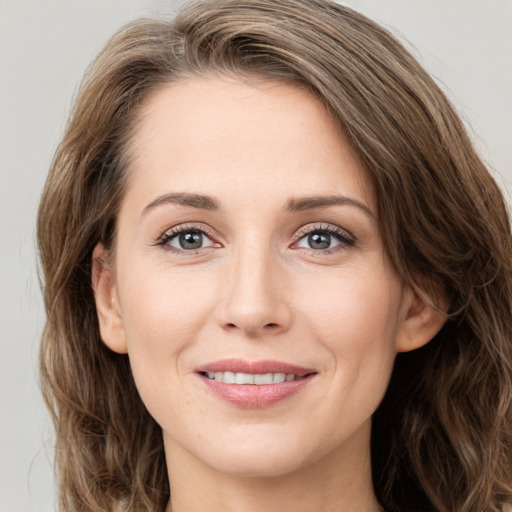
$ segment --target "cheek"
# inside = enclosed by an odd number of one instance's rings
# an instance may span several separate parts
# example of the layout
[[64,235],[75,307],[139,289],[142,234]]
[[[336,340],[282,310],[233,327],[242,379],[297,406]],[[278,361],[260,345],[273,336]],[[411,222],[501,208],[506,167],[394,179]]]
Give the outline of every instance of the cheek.
[[399,310],[401,303],[400,285],[391,272],[360,272],[356,269],[345,270],[335,279],[327,279],[323,282],[317,280],[315,286],[304,288],[302,295],[304,298],[302,310],[306,313],[311,331],[331,354],[331,364],[337,367],[337,375],[353,383],[359,379],[373,382],[380,387],[386,386],[396,353],[396,342],[399,325]]
[[[187,356],[193,349],[206,318],[211,315],[212,301],[215,296],[210,286],[205,286],[204,277],[179,274],[168,268],[153,267],[126,275],[118,281],[123,283],[123,288],[119,290],[122,314],[131,368],[139,395],[150,413],[160,425],[173,424],[173,412],[179,409],[185,419],[194,417],[194,396],[185,396],[175,390],[183,390],[189,370],[186,363]],[[187,424],[184,428],[188,429],[192,426]]]
[[324,287],[324,293],[314,293],[310,289],[309,302],[312,306],[308,313],[309,324],[318,340],[329,353],[329,366],[326,373],[330,376],[330,383],[324,396],[325,406],[320,407],[317,414],[319,419],[332,434],[332,445],[339,443],[361,424],[368,420],[378,407],[386,391],[393,367],[396,351],[396,340],[398,329],[398,309],[400,305],[400,287],[385,275],[383,279],[376,275],[358,276],[355,272],[343,279],[339,279],[336,286]]
[[170,367],[179,368],[182,355],[197,337],[205,318],[210,315],[214,295],[211,291],[211,287],[205,285],[204,280],[185,273],[174,273],[167,269],[156,271],[153,267],[151,272],[141,272],[124,279],[121,299],[122,315],[130,358],[134,374],[154,373],[163,366],[167,371]]

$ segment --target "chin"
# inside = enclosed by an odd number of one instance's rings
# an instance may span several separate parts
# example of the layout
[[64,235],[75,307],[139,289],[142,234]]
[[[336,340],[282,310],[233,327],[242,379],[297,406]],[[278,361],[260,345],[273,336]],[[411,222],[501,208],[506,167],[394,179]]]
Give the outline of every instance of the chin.
[[285,437],[281,431],[278,435],[272,435],[272,432],[259,432],[259,436],[255,433],[248,439],[240,439],[246,436],[227,436],[225,440],[217,438],[216,442],[208,443],[204,450],[195,450],[195,455],[212,468],[223,473],[243,477],[278,477],[290,474],[315,463],[329,452],[331,447],[315,443],[309,443],[302,436],[289,433]]
[[212,461],[216,470],[235,476],[251,478],[268,478],[286,476],[308,465],[302,454],[292,453],[294,454],[284,453],[282,449],[277,453],[261,453],[264,451],[260,449],[258,455],[250,454],[234,454],[225,458],[225,455],[222,460]]

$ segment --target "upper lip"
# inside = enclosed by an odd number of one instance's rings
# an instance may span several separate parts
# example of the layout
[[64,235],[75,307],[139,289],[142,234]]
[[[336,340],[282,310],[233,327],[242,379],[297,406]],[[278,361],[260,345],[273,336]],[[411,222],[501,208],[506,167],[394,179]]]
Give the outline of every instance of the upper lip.
[[297,376],[302,377],[316,372],[315,370],[284,362],[271,360],[247,361],[239,359],[224,359],[204,364],[195,370],[200,373],[215,372],[226,372],[256,374],[277,373],[293,374]]

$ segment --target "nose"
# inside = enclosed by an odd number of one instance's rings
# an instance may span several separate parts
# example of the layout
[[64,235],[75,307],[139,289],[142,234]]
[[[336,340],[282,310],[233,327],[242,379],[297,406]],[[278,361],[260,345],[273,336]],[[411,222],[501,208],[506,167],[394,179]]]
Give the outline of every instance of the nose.
[[221,291],[217,311],[217,321],[222,328],[231,331],[242,333],[249,337],[254,338],[282,333],[289,329],[291,322],[291,313],[287,299],[286,288],[284,281],[284,274],[279,263],[270,251],[252,251],[248,249],[235,253],[227,269],[227,278],[221,286]]

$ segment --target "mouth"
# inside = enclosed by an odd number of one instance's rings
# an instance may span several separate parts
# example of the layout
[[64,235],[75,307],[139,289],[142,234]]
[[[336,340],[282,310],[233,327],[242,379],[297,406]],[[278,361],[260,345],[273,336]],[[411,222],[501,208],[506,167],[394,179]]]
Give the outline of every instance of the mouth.
[[259,408],[268,407],[295,395],[304,389],[313,379],[317,372],[311,369],[276,361],[264,361],[250,362],[239,360],[232,359],[213,362],[198,368],[196,372],[206,386],[214,395],[231,404],[241,408]]
[[263,385],[276,384],[298,380],[303,378],[305,378],[292,373],[287,374],[283,373],[271,373],[253,374],[249,373],[224,371],[226,372],[201,372],[202,375],[218,382],[223,382],[227,384],[254,385]]

